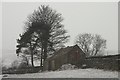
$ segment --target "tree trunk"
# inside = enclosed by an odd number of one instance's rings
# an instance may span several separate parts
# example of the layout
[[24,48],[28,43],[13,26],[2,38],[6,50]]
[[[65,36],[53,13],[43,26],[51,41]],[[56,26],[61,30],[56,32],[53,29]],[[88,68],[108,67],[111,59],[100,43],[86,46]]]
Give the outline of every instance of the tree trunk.
[[41,60],[40,65],[42,68],[43,62],[42,63],[43,56],[43,46],[41,49]]
[[45,37],[43,44],[44,52],[43,51],[44,57],[43,56],[44,61],[45,61],[47,57],[47,51],[48,41],[48,37],[46,35],[46,39]]
[[46,60],[47,56],[47,41],[44,45],[44,62]]
[[34,67],[33,56],[33,47],[32,49],[31,44],[30,42],[30,47],[31,59],[31,63],[32,67]]
[[33,56],[33,51],[31,49],[31,61],[32,67],[34,67]]
[[91,53],[91,56],[94,56],[94,53],[95,49],[93,49]]
[[96,56],[99,50],[96,50],[94,55]]

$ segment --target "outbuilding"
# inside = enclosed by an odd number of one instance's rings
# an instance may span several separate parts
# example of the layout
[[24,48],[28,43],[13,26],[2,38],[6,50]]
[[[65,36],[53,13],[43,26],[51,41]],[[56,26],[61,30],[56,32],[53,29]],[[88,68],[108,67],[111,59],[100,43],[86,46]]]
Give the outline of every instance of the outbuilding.
[[75,65],[80,67],[83,63],[85,58],[85,53],[81,50],[83,49],[79,49],[81,48],[77,45],[73,46],[69,46],[65,48],[62,48],[56,52],[55,52],[53,56],[45,60],[44,64],[43,65],[43,70],[45,71],[46,70],[50,71],[51,70],[56,70],[60,68],[63,64],[70,64]]

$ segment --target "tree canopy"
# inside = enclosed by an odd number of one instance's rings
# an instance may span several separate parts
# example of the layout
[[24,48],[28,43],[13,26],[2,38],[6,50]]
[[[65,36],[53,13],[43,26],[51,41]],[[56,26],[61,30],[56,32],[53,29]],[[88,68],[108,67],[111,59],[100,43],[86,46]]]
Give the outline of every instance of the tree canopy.
[[68,35],[66,29],[65,31],[64,26],[61,22],[63,21],[63,18],[62,18],[60,13],[56,13],[58,12],[54,10],[49,7],[50,6],[41,5],[37,10],[33,10],[35,11],[27,17],[27,21],[25,22],[25,26],[23,34],[20,35],[20,39],[17,39],[18,45],[17,44],[18,50],[17,48],[17,53],[19,53],[21,48],[23,47],[27,47],[30,48],[31,51],[30,52],[32,58],[35,52],[36,52],[36,48],[41,48],[39,49],[41,52],[41,62],[43,58],[45,60],[47,57],[48,53],[53,53],[55,50],[64,46],[64,42],[65,44],[69,39],[70,36]]
[[100,35],[96,34],[94,35],[89,33],[85,33],[83,34],[79,34],[76,39],[75,42],[75,44],[78,44],[81,49],[86,53],[86,56],[97,56],[95,55],[99,54],[99,52],[106,48],[106,40],[101,37]]

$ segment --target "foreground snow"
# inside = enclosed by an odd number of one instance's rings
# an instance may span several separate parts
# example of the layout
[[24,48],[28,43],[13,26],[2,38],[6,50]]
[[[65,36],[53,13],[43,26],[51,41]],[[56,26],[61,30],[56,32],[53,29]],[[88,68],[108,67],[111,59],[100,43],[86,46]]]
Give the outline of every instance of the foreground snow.
[[78,69],[74,70],[70,70],[58,71],[44,72],[40,73],[26,74],[20,74],[8,75],[8,78],[118,78],[118,72],[114,71],[106,71],[95,69]]

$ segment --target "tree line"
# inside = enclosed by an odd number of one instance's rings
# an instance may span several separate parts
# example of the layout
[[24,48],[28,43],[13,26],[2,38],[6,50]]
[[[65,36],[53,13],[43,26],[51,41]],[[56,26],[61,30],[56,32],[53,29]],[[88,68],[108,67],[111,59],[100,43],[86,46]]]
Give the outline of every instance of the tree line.
[[[28,56],[30,57],[31,61],[32,67],[34,67],[34,59],[40,59],[40,66],[43,66],[43,62],[51,55],[55,55],[53,53],[61,48],[65,47],[65,43],[70,39],[70,36],[64,28],[64,25],[62,23],[63,19],[62,15],[55,10],[54,10],[48,6],[42,5],[36,10],[34,10],[34,12],[27,17],[27,21],[25,23],[24,32],[21,34],[19,34],[19,38],[17,40],[17,46],[16,52],[18,56],[23,56],[27,58],[25,58],[27,61]],[[105,40],[99,35],[95,34],[95,35],[89,33],[85,33],[83,34],[79,34],[75,40],[75,44],[78,44],[82,50],[86,53],[86,56],[96,55],[101,51],[106,48],[106,40]]]

